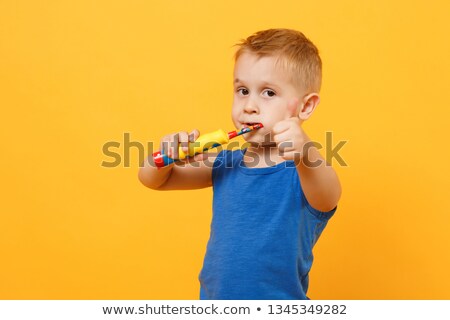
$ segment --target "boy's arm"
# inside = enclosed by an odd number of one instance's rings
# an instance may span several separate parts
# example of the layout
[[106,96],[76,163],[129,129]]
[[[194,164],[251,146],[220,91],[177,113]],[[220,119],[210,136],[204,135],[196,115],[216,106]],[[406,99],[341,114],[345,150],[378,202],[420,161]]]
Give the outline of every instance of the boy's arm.
[[[285,160],[295,160],[297,171],[300,177],[301,187],[308,202],[313,208],[323,212],[328,212],[336,207],[341,195],[341,188],[339,180],[336,173],[332,167],[328,165],[312,142],[301,127],[301,122],[298,117],[294,117],[279,122],[273,127],[274,139],[278,146],[280,152]],[[299,162],[298,157],[299,153],[301,158]]]
[[330,211],[336,207],[341,195],[341,186],[337,175],[333,168],[329,166],[320,154],[316,147],[310,147],[307,155],[303,155],[303,159],[296,165],[297,171],[300,177],[301,185],[306,198],[311,206],[319,211],[326,212]]
[[156,190],[178,190],[199,189],[208,187],[212,185],[212,165],[217,154],[209,153],[207,159],[203,161],[206,157],[206,154],[198,155],[194,157],[195,162],[185,162],[177,164],[173,163],[159,169],[154,165],[152,156],[151,155],[145,160],[144,165],[140,168],[138,176],[142,184],[149,188]]

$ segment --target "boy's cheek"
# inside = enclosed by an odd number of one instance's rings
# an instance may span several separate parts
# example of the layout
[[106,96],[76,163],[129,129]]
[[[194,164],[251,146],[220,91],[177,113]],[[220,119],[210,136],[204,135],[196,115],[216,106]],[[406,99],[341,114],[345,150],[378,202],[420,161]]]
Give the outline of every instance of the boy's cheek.
[[231,114],[231,117],[233,122],[235,126],[238,126],[239,124],[238,119],[238,115],[236,111],[235,113],[234,109]]
[[233,123],[236,128],[237,130],[238,128],[238,124],[239,126],[237,119],[236,121],[236,117],[232,114],[231,118]]

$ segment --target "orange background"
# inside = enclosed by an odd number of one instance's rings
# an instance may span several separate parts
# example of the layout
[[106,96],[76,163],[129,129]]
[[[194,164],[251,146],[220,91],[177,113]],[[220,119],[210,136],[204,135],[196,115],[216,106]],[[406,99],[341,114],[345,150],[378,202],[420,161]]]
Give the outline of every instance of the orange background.
[[349,166],[344,168],[333,162],[344,188],[339,208],[315,248],[315,258],[308,295],[313,299],[450,299],[450,216],[448,131],[450,111],[450,30],[448,1],[260,1],[0,1],[0,93],[2,145],[0,163],[2,182],[0,212],[0,299],[198,299],[198,277],[208,237],[211,214],[211,190],[158,192],[144,188],[137,179],[138,152],[133,148],[130,167],[103,168],[100,163],[112,160],[102,153],[103,143],[122,140],[126,131],[134,142],[157,142],[166,133],[197,128],[203,133],[221,128],[231,131],[233,44],[256,31],[277,26],[302,30],[319,48],[325,66],[320,106],[304,127],[310,137],[324,144],[326,131],[332,131],[334,144],[341,140],[349,140],[340,153]]

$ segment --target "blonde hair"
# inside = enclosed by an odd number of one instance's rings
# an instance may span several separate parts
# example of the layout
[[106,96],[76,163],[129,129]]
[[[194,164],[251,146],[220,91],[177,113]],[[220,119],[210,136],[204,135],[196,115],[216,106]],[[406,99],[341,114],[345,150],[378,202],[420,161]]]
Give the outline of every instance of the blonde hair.
[[320,92],[322,73],[322,64],[317,47],[302,33],[298,31],[289,29],[269,29],[257,32],[237,44],[238,48],[235,54],[235,62],[244,53],[251,53],[255,54],[259,57],[272,56],[277,57],[277,64],[280,63],[283,68],[291,74],[294,83],[309,92]]

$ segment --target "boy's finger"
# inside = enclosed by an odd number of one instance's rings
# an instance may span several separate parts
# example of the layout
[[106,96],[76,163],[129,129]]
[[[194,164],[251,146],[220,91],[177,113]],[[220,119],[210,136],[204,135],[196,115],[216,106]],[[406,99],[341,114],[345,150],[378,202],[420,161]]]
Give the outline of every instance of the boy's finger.
[[189,140],[190,142],[194,142],[199,136],[200,135],[199,130],[195,129],[189,134]]
[[289,129],[290,128],[290,124],[288,121],[284,120],[277,122],[272,129],[272,132],[275,134],[279,134]]
[[165,144],[163,140],[161,140],[159,149],[162,154],[166,154],[165,151]]
[[166,137],[164,137],[161,141],[159,150],[160,150],[162,154],[168,155],[170,144],[170,140]]
[[208,158],[208,154],[206,153],[203,153],[195,155],[194,160],[197,161],[202,161]]
[[201,154],[197,154],[193,157],[188,158],[188,162],[200,162],[206,159],[207,159],[208,155],[205,153],[199,153]]
[[179,140],[180,146],[185,154],[189,153],[188,152],[188,149],[189,137],[187,133],[188,132],[179,132],[180,136]]
[[284,153],[288,152],[295,151],[294,145],[292,141],[286,140],[288,141],[284,141],[278,144],[278,148],[280,152],[280,153]]
[[168,156],[174,159],[178,159],[179,155],[178,149],[180,137],[178,132],[177,134],[174,135],[173,140],[171,144],[170,149],[171,155]]
[[179,160],[178,163],[182,163],[186,164],[190,163],[199,162],[204,160],[208,157],[206,153],[203,153],[199,154],[194,155],[196,156],[185,158],[187,159]]
[[276,134],[273,135],[274,142],[279,143],[286,141],[291,139],[291,133],[290,135],[288,131],[283,131],[282,133]]

